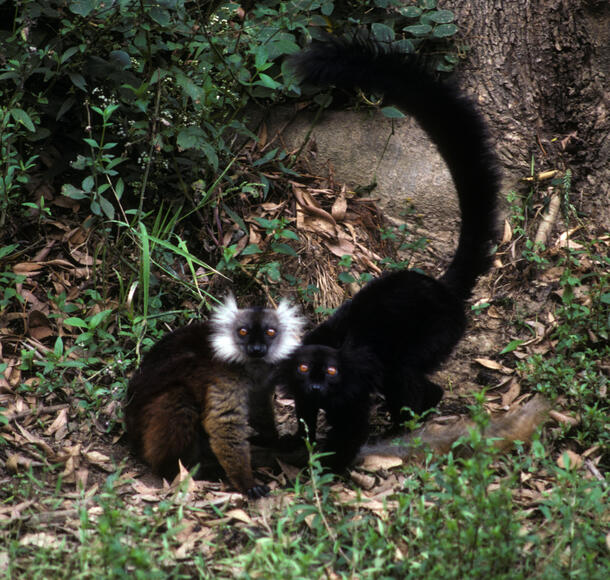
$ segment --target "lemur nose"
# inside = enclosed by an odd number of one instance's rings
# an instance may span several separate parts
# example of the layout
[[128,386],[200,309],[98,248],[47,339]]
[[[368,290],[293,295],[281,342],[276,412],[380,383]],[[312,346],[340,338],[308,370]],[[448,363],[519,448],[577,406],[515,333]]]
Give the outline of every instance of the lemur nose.
[[256,343],[247,345],[247,352],[249,356],[256,357],[262,357],[266,355],[267,351],[267,346],[263,344],[259,343]]

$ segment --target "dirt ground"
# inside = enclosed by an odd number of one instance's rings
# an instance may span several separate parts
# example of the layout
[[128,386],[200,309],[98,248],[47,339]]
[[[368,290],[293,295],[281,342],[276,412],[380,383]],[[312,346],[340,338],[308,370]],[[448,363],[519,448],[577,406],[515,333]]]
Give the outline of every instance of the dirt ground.
[[[92,270],[98,233],[85,231],[76,212],[67,212],[38,229],[35,215],[12,225],[14,239],[27,240],[26,249],[8,265],[13,271],[27,276],[18,288],[23,300],[19,309],[12,303],[1,314],[2,349],[0,357],[7,366],[0,381],[0,404],[8,421],[0,432],[6,443],[0,445],[0,489],[9,490],[15,476],[31,469],[44,481],[45,490],[58,490],[60,499],[51,510],[48,503],[32,498],[18,503],[3,494],[0,517],[21,520],[25,531],[45,529],[74,533],[79,521],[73,500],[81,496],[92,497],[102,488],[108,476],[120,469],[120,493],[134,506],[147,506],[171,494],[178,483],[163,482],[130,454],[121,423],[121,397],[128,378],[113,370],[114,360],[90,370],[65,370],[65,385],[47,389],[33,371],[20,369],[24,355],[43,361],[52,352],[59,329],[66,345],[79,333],[57,323],[58,306],[53,297],[65,291],[68,302],[92,287]],[[493,270],[479,281],[471,303],[481,309],[471,315],[466,335],[435,379],[447,390],[436,416],[465,414],[475,392],[487,387],[487,409],[501,413],[518,406],[530,397],[515,364],[533,353],[545,353],[554,347],[549,335],[555,324],[554,311],[559,300],[561,268],[536,269],[519,254],[522,240],[513,234],[507,222]],[[298,259],[284,258],[282,269],[323,289],[312,305],[336,306],[342,300],[343,290],[337,283],[338,255],[352,255],[351,273],[378,272],[375,262],[381,255],[395,255],[391,245],[379,236],[381,220],[371,199],[354,198],[332,179],[309,176],[305,182],[287,185],[290,197],[252,207],[253,215],[270,218],[288,214],[300,236]],[[198,481],[189,488],[194,505],[225,505],[241,510],[247,503],[221,481]],[[382,498],[401,485],[401,478],[385,468],[375,472],[354,471],[352,480],[373,499]],[[299,469],[282,461],[257,471],[260,479],[279,491],[292,481]],[[579,225],[579,239],[595,240],[601,253],[609,251],[610,237],[602,224],[591,219]],[[278,396],[276,403],[278,425],[281,433],[293,432],[296,426],[292,401]],[[447,258],[432,246],[417,255],[416,266],[434,273]],[[556,222],[547,242],[545,256],[551,260],[566,242],[566,231]],[[83,388],[86,373],[88,383],[107,385],[94,406],[88,404]],[[264,232],[250,220],[250,239],[265,243]],[[387,425],[383,410],[375,420],[374,434],[382,433]],[[566,417],[559,406],[548,428],[556,428]],[[514,339],[524,340],[518,347],[501,356],[500,352]],[[258,280],[256,294],[268,295],[270,286]],[[346,498],[353,497],[352,486],[337,482]],[[118,294],[107,297],[107,308],[118,308]],[[243,259],[245,269],[252,267],[253,256]],[[306,313],[313,317],[311,304]],[[252,516],[243,512],[241,519]],[[110,332],[119,330],[111,324]]]

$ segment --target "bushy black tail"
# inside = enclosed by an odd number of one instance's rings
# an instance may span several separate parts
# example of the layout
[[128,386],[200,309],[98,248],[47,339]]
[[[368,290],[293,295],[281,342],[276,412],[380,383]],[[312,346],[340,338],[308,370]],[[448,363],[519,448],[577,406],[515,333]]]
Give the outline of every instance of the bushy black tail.
[[386,102],[394,105],[415,118],[435,143],[448,166],[458,192],[462,223],[458,246],[454,257],[442,279],[461,298],[466,299],[470,294],[478,276],[486,271],[491,264],[490,249],[496,235],[496,200],[499,187],[499,178],[496,161],[488,140],[485,124],[469,100],[460,95],[456,88],[435,79],[416,62],[413,56],[396,52],[370,40],[330,38],[322,42],[316,42],[308,49],[291,59],[302,82],[321,87],[334,87],[350,90],[355,88],[384,94]]

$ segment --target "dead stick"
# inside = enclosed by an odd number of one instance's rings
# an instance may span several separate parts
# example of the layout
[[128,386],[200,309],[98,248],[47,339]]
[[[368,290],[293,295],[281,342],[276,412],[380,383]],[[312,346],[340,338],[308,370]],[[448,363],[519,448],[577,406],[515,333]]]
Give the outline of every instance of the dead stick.
[[551,228],[558,214],[561,202],[560,194],[556,193],[551,196],[551,198],[548,209],[542,219],[534,240],[535,244],[546,244]]

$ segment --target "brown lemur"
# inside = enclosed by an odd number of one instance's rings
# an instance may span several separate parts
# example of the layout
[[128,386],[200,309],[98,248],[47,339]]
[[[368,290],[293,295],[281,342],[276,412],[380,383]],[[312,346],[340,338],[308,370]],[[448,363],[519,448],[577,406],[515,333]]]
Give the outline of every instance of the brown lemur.
[[333,452],[326,460],[327,465],[339,472],[349,465],[368,436],[371,395],[375,390],[383,394],[395,425],[410,417],[410,411],[420,414],[435,406],[442,397],[444,389],[427,378],[450,354],[462,336],[466,325],[465,306],[478,277],[490,268],[492,246],[496,238],[496,207],[499,184],[498,163],[491,147],[484,122],[472,103],[452,85],[438,80],[418,63],[414,55],[405,54],[391,45],[357,37],[331,38],[313,43],[310,48],[292,58],[292,64],[303,85],[352,91],[357,89],[383,96],[384,102],[412,115],[432,139],[448,166],[458,194],[461,217],[461,227],[457,249],[445,273],[438,279],[414,270],[395,270],[369,282],[329,318],[305,335],[302,346],[279,365],[277,379],[295,399],[300,435],[304,435],[306,424],[310,438],[315,440],[318,409],[324,409],[329,429],[323,451]]
[[148,351],[128,385],[125,412],[126,430],[134,450],[158,475],[171,480],[178,472],[178,460],[189,470],[199,464],[198,478],[216,474],[218,463],[235,489],[257,499],[269,492],[269,487],[255,483],[252,471],[249,440],[253,427],[260,439],[270,441],[277,437],[272,407],[273,383],[269,380],[272,368],[298,346],[304,322],[297,309],[282,299],[277,309],[253,308],[239,309],[233,296],[229,295],[207,321],[191,324],[167,334]]

